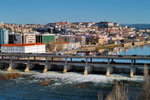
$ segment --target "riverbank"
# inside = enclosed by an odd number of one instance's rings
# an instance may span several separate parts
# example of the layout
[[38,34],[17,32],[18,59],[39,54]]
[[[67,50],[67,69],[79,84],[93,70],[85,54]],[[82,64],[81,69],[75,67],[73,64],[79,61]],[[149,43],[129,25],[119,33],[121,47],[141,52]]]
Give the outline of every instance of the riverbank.
[[78,50],[83,51],[94,51],[98,49],[105,49],[103,50],[108,49],[110,49],[118,47],[127,47],[138,46],[148,44],[150,43],[150,41],[142,41],[140,42],[129,43],[119,44],[114,44],[100,45],[91,45],[82,47],[77,50],[75,50],[65,51],[64,54],[76,54],[76,53]]
[[146,45],[144,44],[150,43],[150,41],[143,41],[139,42],[130,43],[118,44],[114,44],[102,45],[104,46],[100,45],[95,48],[100,49],[111,49],[117,47],[129,47],[141,45]]

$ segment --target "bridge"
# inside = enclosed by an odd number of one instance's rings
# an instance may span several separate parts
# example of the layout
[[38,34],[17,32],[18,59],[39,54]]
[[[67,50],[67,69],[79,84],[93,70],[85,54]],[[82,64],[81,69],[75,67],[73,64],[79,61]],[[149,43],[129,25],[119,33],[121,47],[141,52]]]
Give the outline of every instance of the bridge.
[[[42,68],[43,72],[47,72],[49,70],[60,70],[64,73],[66,73],[69,71],[83,71],[84,76],[93,72],[100,73],[104,73],[107,75],[105,76],[110,76],[111,73],[129,73],[129,76],[133,78],[134,74],[142,74],[144,73],[144,69],[148,68],[150,65],[150,56],[140,55],[109,55],[97,56],[93,55],[85,56],[67,55],[59,55],[59,56],[47,54],[0,54],[0,68],[7,69],[5,70],[10,71],[13,69],[20,68],[24,68],[24,72],[27,72],[36,67],[39,66]],[[136,62],[140,60],[145,62]]]

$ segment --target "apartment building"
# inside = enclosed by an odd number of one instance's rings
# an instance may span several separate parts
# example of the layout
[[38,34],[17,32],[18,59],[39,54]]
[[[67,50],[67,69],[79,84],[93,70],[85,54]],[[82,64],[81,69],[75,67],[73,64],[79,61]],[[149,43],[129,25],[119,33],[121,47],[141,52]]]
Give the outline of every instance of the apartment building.
[[6,44],[8,44],[8,30],[4,29],[1,29],[0,27],[0,48],[1,46],[1,45]]
[[36,35],[34,34],[9,34],[9,43],[12,44],[25,44],[32,43],[36,43]]

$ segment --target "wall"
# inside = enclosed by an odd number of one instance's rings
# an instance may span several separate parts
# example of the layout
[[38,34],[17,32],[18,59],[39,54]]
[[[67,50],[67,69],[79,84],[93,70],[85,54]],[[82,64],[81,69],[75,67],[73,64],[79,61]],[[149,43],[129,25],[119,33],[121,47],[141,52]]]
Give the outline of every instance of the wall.
[[53,43],[51,42],[55,42],[55,35],[43,35],[42,38],[42,42],[46,44]]
[[11,47],[13,46],[7,47],[3,47],[2,45],[1,52],[6,53],[24,53],[24,47],[20,47],[22,46],[18,47]]
[[1,52],[6,53],[45,53],[45,45],[34,45],[32,46],[5,46],[7,47],[2,46],[1,51]]

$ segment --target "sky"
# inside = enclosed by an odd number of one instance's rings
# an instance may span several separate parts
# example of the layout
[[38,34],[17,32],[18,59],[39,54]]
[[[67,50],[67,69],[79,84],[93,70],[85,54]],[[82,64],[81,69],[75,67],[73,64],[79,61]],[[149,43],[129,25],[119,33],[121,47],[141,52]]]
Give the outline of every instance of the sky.
[[0,0],[0,22],[8,23],[25,24],[46,24],[52,22],[66,21],[71,22],[98,22],[106,20],[106,21],[113,22],[117,22],[123,24],[150,24],[150,8],[149,3],[150,5],[150,0]]

